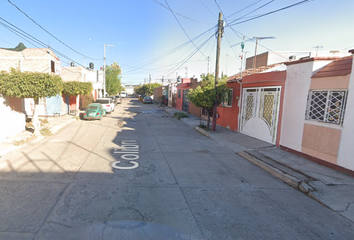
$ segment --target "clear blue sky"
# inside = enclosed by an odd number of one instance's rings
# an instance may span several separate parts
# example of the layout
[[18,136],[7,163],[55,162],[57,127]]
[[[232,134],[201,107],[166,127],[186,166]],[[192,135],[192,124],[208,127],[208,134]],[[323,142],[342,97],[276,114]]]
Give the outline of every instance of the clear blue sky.
[[[223,12],[223,19],[227,21],[222,40],[220,70],[229,75],[237,73],[240,67],[239,55],[241,47],[230,48],[231,44],[239,43],[244,38],[275,36],[275,39],[260,41],[257,52],[274,51],[315,51],[314,46],[323,46],[322,51],[339,50],[347,50],[354,47],[353,14],[354,0],[312,0],[291,8],[242,23],[238,23],[302,1],[300,0],[252,0],[248,1],[234,0],[130,0],[123,1],[73,0],[50,1],[46,0],[10,0],[15,5],[46,30],[60,40],[54,38],[34,23],[7,0],[1,0],[0,5],[0,47],[14,47],[21,41],[29,48],[42,47],[48,45],[68,58],[59,55],[63,66],[68,66],[71,60],[86,66],[93,61],[96,70],[103,66],[103,44],[115,44],[115,47],[106,48],[107,65],[117,61],[122,67],[122,81],[126,84],[140,84],[151,75],[153,79],[174,78],[178,75],[185,77],[188,71],[188,77],[197,76],[207,72],[208,62],[206,57],[210,57],[210,71],[213,72],[215,67],[216,43],[215,34],[219,11]],[[22,38],[8,29],[9,25],[12,29],[16,27],[42,42],[41,44]],[[245,43],[245,51],[248,51],[247,57],[254,55],[255,43],[251,41]],[[168,9],[168,4],[176,16]],[[188,61],[185,60],[196,51]]]

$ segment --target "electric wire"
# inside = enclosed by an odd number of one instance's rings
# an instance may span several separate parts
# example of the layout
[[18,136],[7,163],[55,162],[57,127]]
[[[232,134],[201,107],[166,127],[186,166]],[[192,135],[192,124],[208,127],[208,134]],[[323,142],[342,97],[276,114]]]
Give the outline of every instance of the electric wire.
[[[188,41],[168,51],[153,57],[149,59],[133,69],[128,71],[127,73],[133,72],[136,69],[138,69],[152,64],[162,60],[167,57],[178,51],[192,42]],[[205,35],[213,29],[214,29],[215,25],[214,27],[209,29],[192,39],[194,41],[201,37]]]
[[228,26],[232,26],[243,23],[260,18],[274,13],[288,9],[305,3],[310,1],[314,1],[312,0],[304,0],[299,2],[298,2],[279,9],[262,14],[258,16],[253,17],[249,19],[242,21],[231,24]]
[[192,21],[197,22],[208,24],[212,24],[214,23],[200,21],[198,20],[193,19],[183,15],[177,12],[172,10],[168,7],[167,7],[160,2],[156,0],[152,0],[156,3],[160,5],[168,10],[173,12],[174,13],[184,18]]
[[252,3],[246,7],[228,16],[227,18],[229,18],[237,14],[238,13],[239,13],[253,6],[262,1],[264,0],[259,0],[257,1],[253,3]]
[[9,0],[8,1],[9,3],[13,5],[16,9],[22,13],[29,19],[43,30],[48,34],[54,38],[68,48],[80,55],[86,58],[93,60],[101,60],[99,59],[95,59],[87,56],[79,52],[68,45],[59,39],[43,27],[32,18],[26,13],[22,10],[16,5]]
[[[38,39],[31,35],[14,25],[9,22],[1,17],[0,16],[0,20],[6,23],[3,23],[0,24],[3,26],[7,29],[19,36],[21,36],[21,38],[25,38],[28,40],[36,42],[39,45],[46,48],[49,48],[59,56],[61,56],[76,63],[81,66],[84,67],[79,63],[72,59],[68,57],[64,54],[49,46]],[[9,26],[10,25],[12,26]]]
[[210,12],[213,16],[217,17],[217,15],[215,14],[204,4],[202,0],[199,0],[200,3]]
[[[272,0],[264,4],[250,12],[230,22],[231,23],[237,22],[236,21],[241,19],[258,10],[266,6],[275,1],[276,0]],[[229,23],[228,24],[229,26]]]
[[205,41],[194,51],[183,60],[185,61],[183,61],[179,64],[178,65],[178,66],[169,71],[164,74],[164,76],[167,76],[171,74],[182,66],[199,51],[199,49],[203,47],[214,35],[213,33],[209,38]]
[[192,40],[187,33],[183,27],[174,13],[170,7],[167,1],[168,0],[165,0],[166,3],[171,12],[180,26],[185,34],[192,43],[200,52],[201,53],[206,57],[199,49]]

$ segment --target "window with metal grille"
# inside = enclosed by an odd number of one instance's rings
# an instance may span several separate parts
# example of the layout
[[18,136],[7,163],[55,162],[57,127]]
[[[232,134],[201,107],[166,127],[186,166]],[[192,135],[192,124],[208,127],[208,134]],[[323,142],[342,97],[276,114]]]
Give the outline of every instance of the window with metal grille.
[[313,120],[321,122],[337,124],[341,125],[343,123],[346,103],[347,91],[332,91],[310,91],[308,97],[306,117],[307,120]]
[[222,106],[229,107],[233,106],[232,105],[232,99],[233,93],[233,89],[228,89],[226,93],[225,99],[224,100],[222,104]]

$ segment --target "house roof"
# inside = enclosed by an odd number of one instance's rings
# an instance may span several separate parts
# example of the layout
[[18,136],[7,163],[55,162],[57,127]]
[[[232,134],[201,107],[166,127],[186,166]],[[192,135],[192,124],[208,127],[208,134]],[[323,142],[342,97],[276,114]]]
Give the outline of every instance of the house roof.
[[[266,66],[262,66],[254,69],[253,68],[244,70],[242,73],[242,77],[250,75],[262,73],[262,72],[267,71],[275,67],[282,65],[284,63],[278,63],[270,65]],[[228,83],[237,81],[237,80],[241,79],[241,73],[238,73],[229,77],[228,78]],[[277,69],[276,71],[278,71]]]
[[312,78],[323,78],[327,77],[344,76],[350,74],[352,69],[352,64],[353,56],[348,56],[350,57],[344,57],[334,61],[328,64],[312,76]]

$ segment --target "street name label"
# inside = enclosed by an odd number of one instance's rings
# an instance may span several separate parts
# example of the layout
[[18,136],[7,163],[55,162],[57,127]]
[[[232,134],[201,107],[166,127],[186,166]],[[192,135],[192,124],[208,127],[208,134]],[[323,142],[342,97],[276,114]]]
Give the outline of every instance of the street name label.
[[[136,169],[139,165],[139,164],[136,160],[140,159],[139,152],[139,146],[136,140],[122,140],[121,145],[122,146],[114,148],[113,153],[116,154],[120,154],[119,158],[123,161],[116,161],[111,164],[112,167],[116,169],[127,170]],[[122,164],[127,165],[128,162],[130,166],[122,166],[124,165]]]

